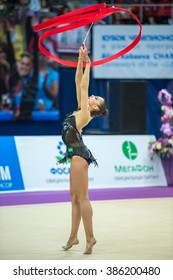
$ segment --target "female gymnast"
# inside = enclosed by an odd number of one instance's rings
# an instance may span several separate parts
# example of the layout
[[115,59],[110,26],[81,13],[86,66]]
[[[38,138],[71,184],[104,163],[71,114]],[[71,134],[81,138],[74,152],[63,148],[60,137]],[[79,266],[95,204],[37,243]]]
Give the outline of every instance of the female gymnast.
[[[92,217],[93,213],[88,194],[88,167],[91,162],[97,165],[97,161],[93,156],[91,152],[84,144],[81,133],[83,128],[96,116],[108,116],[108,110],[106,109],[105,100],[101,97],[93,95],[89,97],[88,94],[90,67],[91,62],[87,53],[87,49],[85,45],[82,45],[79,50],[79,57],[75,76],[76,92],[78,105],[78,109],[66,118],[63,125],[62,138],[67,148],[65,155],[58,163],[65,163],[69,158],[71,159],[70,174],[70,192],[72,207],[72,220],[70,236],[66,245],[62,247],[65,251],[69,249],[74,245],[78,245],[79,241],[77,235],[81,219],[82,218],[83,223],[86,236],[86,249],[84,254],[91,254],[93,247],[96,243],[96,240],[93,233]],[[83,73],[83,62],[85,62],[86,66]]]

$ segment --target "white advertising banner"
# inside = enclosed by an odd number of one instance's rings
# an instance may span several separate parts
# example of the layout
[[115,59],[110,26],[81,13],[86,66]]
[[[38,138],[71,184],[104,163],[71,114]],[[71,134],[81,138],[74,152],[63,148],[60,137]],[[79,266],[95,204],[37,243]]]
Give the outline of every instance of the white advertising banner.
[[[119,58],[110,62],[93,68],[93,72],[94,78],[102,78],[100,79],[109,78],[114,79],[119,78],[124,79],[128,78],[147,79],[173,79],[173,25],[143,25],[141,40],[135,48],[126,54]],[[139,25],[95,25],[93,28],[93,60],[99,60],[110,56],[122,50],[130,44],[138,34],[139,30]]]
[[[148,154],[148,142],[156,137],[152,136],[129,136],[105,136],[83,136],[84,142],[92,152],[95,158],[97,159],[99,167],[89,166],[89,186],[91,189],[112,188],[162,186],[167,186],[166,180],[160,159],[161,158],[156,157],[152,161]],[[62,164],[56,165],[57,158],[61,158],[65,150],[65,146],[62,141],[60,136],[39,136],[33,137],[24,136],[20,137],[15,137],[16,146],[25,188],[26,191],[51,190],[65,190],[69,189],[69,180],[70,164]]]

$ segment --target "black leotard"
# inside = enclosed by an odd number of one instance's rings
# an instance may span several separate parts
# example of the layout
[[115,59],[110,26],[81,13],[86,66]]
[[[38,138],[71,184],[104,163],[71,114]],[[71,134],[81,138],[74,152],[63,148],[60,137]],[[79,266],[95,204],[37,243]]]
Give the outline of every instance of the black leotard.
[[62,139],[65,144],[67,148],[66,152],[61,160],[58,161],[58,163],[64,163],[68,161],[68,159],[70,159],[75,155],[77,155],[82,157],[89,163],[87,164],[93,163],[97,166],[98,165],[96,160],[93,156],[91,152],[84,143],[82,137],[82,136],[79,132],[76,127],[76,120],[75,115],[71,114],[65,120],[63,124],[62,135]]

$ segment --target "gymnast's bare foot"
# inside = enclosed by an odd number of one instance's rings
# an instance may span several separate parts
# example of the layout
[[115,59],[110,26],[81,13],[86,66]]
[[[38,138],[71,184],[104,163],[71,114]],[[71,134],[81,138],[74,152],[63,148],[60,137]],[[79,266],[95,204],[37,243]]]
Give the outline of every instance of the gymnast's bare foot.
[[84,254],[91,254],[92,252],[93,247],[96,243],[97,242],[95,238],[93,236],[91,239],[87,241],[85,253],[84,251]]
[[76,238],[69,238],[69,239],[66,245],[61,247],[65,250],[65,251],[70,249],[73,245],[75,245],[79,244],[79,240]]

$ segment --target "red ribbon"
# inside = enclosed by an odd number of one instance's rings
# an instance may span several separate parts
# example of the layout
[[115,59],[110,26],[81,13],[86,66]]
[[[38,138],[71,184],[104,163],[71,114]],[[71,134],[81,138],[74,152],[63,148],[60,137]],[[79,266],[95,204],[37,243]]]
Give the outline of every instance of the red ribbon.
[[134,18],[138,24],[140,28],[139,32],[134,41],[122,50],[111,56],[107,58],[91,62],[91,66],[97,66],[111,61],[125,54],[134,48],[139,42],[141,38],[142,30],[142,25],[139,19],[130,11],[126,9],[122,8],[118,8],[113,6],[107,8],[105,3],[100,3],[102,4],[97,4],[82,8],[76,10],[63,15],[59,16],[37,25],[34,27],[34,31],[38,32],[38,31],[53,27],[58,25],[59,26],[63,24],[64,26],[52,29],[47,31],[40,35],[38,43],[38,46],[41,52],[49,58],[61,64],[72,67],[77,67],[77,62],[73,62],[61,59],[53,55],[47,50],[45,48],[42,43],[42,40],[50,36],[84,26],[100,20],[105,17],[109,16],[113,13],[123,11],[130,14]]

